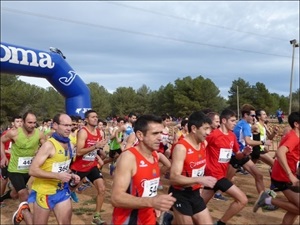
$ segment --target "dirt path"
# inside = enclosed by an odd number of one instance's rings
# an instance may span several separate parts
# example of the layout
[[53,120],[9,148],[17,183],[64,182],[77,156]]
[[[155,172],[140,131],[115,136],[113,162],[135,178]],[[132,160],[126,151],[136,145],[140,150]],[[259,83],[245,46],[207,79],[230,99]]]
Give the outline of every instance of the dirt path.
[[[257,213],[253,213],[252,210],[253,205],[258,195],[255,188],[254,179],[249,175],[245,175],[237,174],[234,179],[235,184],[241,188],[246,194],[249,200],[248,204],[240,213],[230,220],[228,224],[273,224],[280,224],[284,215],[285,211],[280,209],[273,212],[262,212],[260,208]],[[72,224],[91,224],[91,220],[95,206],[95,192],[94,188],[88,188],[82,194],[77,194],[79,198],[79,203],[73,203],[73,211]],[[110,201],[110,193],[112,181],[108,171],[107,166],[104,167],[103,172],[107,188],[106,191],[105,203],[104,201],[102,216],[109,224],[111,220],[112,208]],[[223,201],[212,200],[209,202],[208,207],[214,220],[216,220],[221,217],[225,210],[231,204],[232,198],[225,202]],[[1,224],[11,224],[11,218],[18,205],[18,201],[10,200],[5,200],[6,206],[1,209]],[[266,187],[269,187],[270,183],[267,166],[263,164],[258,164],[258,166],[264,174],[264,180]],[[163,178],[162,181],[165,189],[159,192],[167,192],[168,186],[168,180]],[[52,214],[49,220],[49,224],[57,224],[54,216]],[[280,198],[284,198],[280,192],[277,197]],[[299,217],[295,223],[295,224],[299,224]],[[21,224],[25,224],[23,221]]]

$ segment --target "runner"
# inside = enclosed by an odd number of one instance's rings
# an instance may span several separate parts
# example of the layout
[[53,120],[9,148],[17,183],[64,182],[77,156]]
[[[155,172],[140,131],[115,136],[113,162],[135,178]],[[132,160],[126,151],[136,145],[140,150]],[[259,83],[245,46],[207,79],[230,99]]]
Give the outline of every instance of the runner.
[[[93,218],[92,223],[97,225],[106,223],[101,219],[100,212],[103,204],[105,191],[105,186],[102,173],[99,170],[97,166],[98,162],[102,167],[103,163],[101,158],[97,154],[97,149],[103,148],[108,141],[102,139],[99,129],[96,128],[98,121],[98,117],[97,113],[93,110],[88,110],[85,114],[85,118],[86,126],[82,127],[78,132],[77,141],[76,157],[74,162],[71,165],[71,170],[80,177],[81,181],[85,176],[91,181],[97,190],[96,205],[95,213]],[[74,191],[77,185],[70,182],[71,190]]]
[[[248,104],[244,104],[241,108],[242,119],[238,122],[234,128],[234,133],[237,138],[239,146],[241,152],[247,146],[251,146],[251,147],[259,145],[263,145],[270,146],[271,142],[270,140],[262,141],[256,141],[252,139],[251,126],[256,120],[255,119],[256,114],[255,113],[255,109],[252,105]],[[227,174],[227,179],[231,180],[236,171],[239,167],[243,167],[244,169],[248,171],[255,180],[256,189],[259,194],[261,191],[265,191],[265,187],[263,179],[263,175],[261,171],[257,168],[249,156],[239,159],[236,158],[235,154],[231,155],[230,165]],[[266,210],[272,211],[278,209],[272,205],[267,205],[263,207]],[[275,197],[275,195],[271,190],[269,194]]]
[[57,114],[53,119],[53,127],[55,131],[49,139],[41,147],[33,160],[29,170],[30,175],[35,177],[32,186],[32,190],[28,199],[28,203],[33,203],[33,224],[47,224],[50,213],[52,210],[54,213],[58,224],[71,224],[72,210],[72,205],[70,199],[70,192],[68,183],[71,179],[76,183],[80,182],[80,177],[74,174],[70,174],[69,166],[72,158],[72,148],[69,137],[72,125],[72,120],[67,114]]
[[206,158],[207,162],[205,170],[205,176],[212,176],[217,178],[217,182],[213,188],[207,188],[206,186],[202,192],[202,197],[207,205],[209,201],[214,195],[214,193],[220,190],[231,196],[234,200],[229,206],[221,218],[217,221],[216,225],[225,225],[230,219],[244,208],[247,204],[248,200],[245,194],[235,185],[231,181],[226,178],[227,171],[232,152],[234,152],[237,159],[241,160],[243,158],[248,156],[252,152],[252,148],[246,146],[243,151],[239,151],[239,146],[236,137],[232,131],[236,123],[236,116],[234,112],[228,109],[226,109],[221,112],[220,119],[221,123],[219,128],[213,130],[206,138],[208,144],[206,148],[207,152]]
[[[6,192],[5,193],[6,187],[9,181],[8,176],[8,166],[4,166],[6,167],[1,168],[1,175],[0,173],[1,181],[1,189],[0,187],[1,193],[1,198],[0,203],[1,207],[4,206],[3,202],[5,199],[12,198],[17,198],[17,194],[15,190],[11,184],[9,187],[10,190],[9,190]],[[11,123],[12,127],[11,129],[16,129],[20,127],[22,127],[23,123],[22,117],[20,116],[14,116]],[[5,154],[9,162],[10,159],[12,141],[10,140],[4,143],[5,153]],[[1,136],[6,134],[8,131],[9,130],[5,130],[1,135]]]
[[254,213],[261,207],[271,204],[283,209],[287,211],[284,217],[283,216],[282,224],[293,224],[299,215],[300,213],[300,194],[299,192],[300,166],[300,116],[299,112],[292,112],[288,117],[288,122],[292,130],[287,133],[283,138],[280,143],[279,147],[276,153],[276,158],[273,166],[271,178],[272,178],[272,183],[278,191],[282,191],[287,200],[275,199],[270,197],[267,192],[261,192],[261,193],[253,208]]
[[205,137],[210,134],[211,129],[210,125],[212,121],[203,113],[199,111],[191,114],[188,119],[188,134],[182,139],[177,142],[172,153],[172,163],[170,173],[170,181],[171,185],[169,191],[176,198],[176,202],[172,207],[176,224],[212,224],[212,219],[204,201],[200,195],[200,189],[203,185],[209,187],[213,187],[218,179],[208,176],[204,176],[204,171],[206,164],[206,144]]
[[23,121],[23,125],[17,129],[10,129],[6,134],[1,137],[1,167],[7,166],[8,160],[5,155],[4,150],[4,143],[8,141],[12,141],[11,154],[11,158],[8,167],[8,176],[13,186],[16,190],[18,194],[20,202],[18,209],[13,215],[12,222],[17,225],[24,219],[27,224],[32,224],[32,215],[29,206],[27,202],[29,193],[26,185],[30,177],[28,171],[29,173],[29,167],[31,163],[34,156],[39,148],[39,144],[43,144],[45,141],[45,137],[42,131],[36,128],[36,116],[31,112],[27,112],[22,116]]
[[154,210],[166,211],[169,210],[175,201],[175,198],[171,196],[173,194],[165,195],[167,194],[157,195],[157,188],[159,184],[160,171],[158,161],[159,160],[157,152],[161,139],[162,130],[163,130],[162,120],[158,117],[151,115],[143,115],[136,121],[134,130],[139,141],[138,145],[130,148],[122,153],[118,159],[113,181],[111,200],[114,207],[112,218],[112,224],[117,225],[121,224],[126,225],[156,225],[156,216]]

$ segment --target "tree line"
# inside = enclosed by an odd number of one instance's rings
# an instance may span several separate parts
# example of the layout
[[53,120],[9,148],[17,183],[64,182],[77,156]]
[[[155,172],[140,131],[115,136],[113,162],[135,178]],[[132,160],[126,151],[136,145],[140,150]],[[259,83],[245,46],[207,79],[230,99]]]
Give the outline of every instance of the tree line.
[[[287,114],[289,106],[289,96],[278,95],[277,93],[270,93],[264,84],[260,82],[253,85],[241,78],[233,81],[228,93],[229,93],[228,100],[224,99],[220,94],[220,90],[211,80],[200,75],[195,78],[188,76],[167,84],[154,91],[145,85],[135,90],[131,87],[119,87],[113,93],[109,93],[106,88],[95,82],[87,84],[90,90],[92,107],[98,114],[100,118],[104,119],[108,117],[121,116],[127,115],[131,112],[135,112],[139,114],[153,113],[157,115],[161,115],[165,113],[175,117],[186,117],[193,111],[208,108],[218,112],[227,107],[237,112],[237,92],[239,89],[239,105],[248,103],[258,108],[264,109],[268,114],[274,114],[279,107]],[[7,126],[12,117],[16,115],[20,115],[29,110],[33,111],[37,116],[38,120],[41,121],[45,118],[52,118],[56,113],[65,111],[65,99],[53,87],[43,88],[19,80],[19,76],[14,76],[5,74],[1,74],[1,82],[0,86],[1,94],[1,110],[0,126]],[[293,93],[292,111],[299,110],[299,89]]]

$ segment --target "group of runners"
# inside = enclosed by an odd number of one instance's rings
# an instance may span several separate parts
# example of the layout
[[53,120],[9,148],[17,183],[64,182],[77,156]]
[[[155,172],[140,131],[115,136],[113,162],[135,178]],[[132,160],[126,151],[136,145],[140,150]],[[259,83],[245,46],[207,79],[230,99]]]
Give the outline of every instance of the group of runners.
[[[246,103],[241,109],[242,119],[238,121],[235,113],[229,109],[224,109],[220,114],[201,111],[192,112],[189,117],[182,121],[182,133],[171,138],[168,126],[169,116],[142,115],[137,118],[137,114],[131,113],[126,121],[119,117],[107,136],[99,126],[98,112],[89,109],[85,114],[84,125],[75,132],[74,127],[79,122],[64,113],[56,114],[52,121],[52,131],[48,137],[36,127],[37,119],[33,112],[28,112],[23,115],[21,124],[16,125],[1,136],[1,155],[2,181],[10,179],[12,189],[2,195],[2,200],[9,197],[18,198],[21,202],[12,217],[13,224],[20,224],[23,220],[28,224],[47,224],[51,211],[53,211],[58,224],[72,224],[72,203],[70,199],[81,182],[90,182],[96,188],[96,208],[90,223],[100,225],[105,223],[100,214],[105,196],[105,183],[100,168],[110,162],[110,172],[113,176],[113,183],[111,193],[111,203],[114,207],[111,220],[106,222],[116,225],[125,224],[214,224],[206,204],[217,194],[225,193],[232,198],[232,202],[215,224],[224,225],[247,205],[248,199],[244,192],[232,182],[232,178],[238,168],[242,167],[254,177],[258,196],[253,208],[254,213],[261,207],[265,210],[285,209],[286,213],[282,220],[282,224],[293,224],[299,214],[299,164],[300,158],[299,133],[300,119],[299,112],[292,112],[288,118],[290,128],[281,140],[275,159],[269,159],[264,151],[279,130],[275,126],[272,130],[263,122],[266,118],[265,110],[258,110]],[[283,193],[287,200],[276,199],[274,191],[265,188],[262,172],[258,170],[255,164],[259,160],[266,162],[272,169],[271,173],[272,189]],[[170,185],[168,193],[159,194],[160,178],[163,174],[167,175]],[[109,143],[111,149],[107,156],[103,148]],[[254,138],[255,126],[260,138]],[[9,147],[4,145],[9,142],[13,143]],[[6,189],[4,184],[1,190]]]

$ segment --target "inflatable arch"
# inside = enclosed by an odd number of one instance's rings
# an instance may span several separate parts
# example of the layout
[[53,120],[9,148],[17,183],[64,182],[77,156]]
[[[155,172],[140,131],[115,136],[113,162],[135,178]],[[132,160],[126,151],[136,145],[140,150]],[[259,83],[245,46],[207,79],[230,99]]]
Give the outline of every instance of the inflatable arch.
[[1,73],[16,75],[21,75],[35,77],[39,77],[47,79],[59,93],[65,97],[65,103],[66,113],[69,115],[78,115],[84,118],[84,113],[91,108],[90,91],[86,84],[82,80],[79,76],[69,65],[65,60],[65,58],[61,52],[55,48],[50,48],[50,52],[47,52],[14,45],[1,42]]

